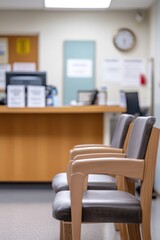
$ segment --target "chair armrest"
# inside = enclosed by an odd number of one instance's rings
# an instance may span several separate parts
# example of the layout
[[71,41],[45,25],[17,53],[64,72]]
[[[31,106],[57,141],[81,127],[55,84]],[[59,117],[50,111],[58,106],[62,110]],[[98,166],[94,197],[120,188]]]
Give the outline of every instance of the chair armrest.
[[89,174],[98,174],[98,173],[102,174],[106,174],[120,176],[143,180],[144,160],[142,159],[121,158],[114,158],[108,157],[110,158],[98,158],[88,159],[78,160],[74,161],[71,165],[71,175],[76,173],[80,173],[85,176]]
[[75,156],[74,161],[79,160],[94,158],[107,158],[111,157],[120,158],[125,158],[126,154],[124,153],[92,153],[88,154],[83,154]]
[[70,181],[70,177],[72,165],[74,161],[86,159],[95,158],[104,158],[102,157],[108,158],[110,157],[123,158],[125,157],[125,154],[123,153],[93,153],[91,154],[84,154],[78,155],[73,159],[75,160],[70,160],[67,168],[67,174],[68,184]]
[[85,148],[79,148],[71,149],[70,152],[70,158],[72,161],[75,157],[75,156],[83,154],[88,154],[92,153],[90,154],[97,153],[122,153],[123,151],[123,149],[108,147],[87,147]]
[[76,149],[74,148],[79,148],[92,147],[111,147],[104,144],[78,144],[80,145],[76,145],[72,148]]

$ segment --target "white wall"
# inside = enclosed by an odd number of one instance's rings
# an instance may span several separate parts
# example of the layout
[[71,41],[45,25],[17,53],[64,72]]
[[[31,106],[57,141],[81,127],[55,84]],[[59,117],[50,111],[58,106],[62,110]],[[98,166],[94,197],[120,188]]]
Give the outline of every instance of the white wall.
[[[102,78],[102,68],[103,60],[112,57],[121,58],[132,57],[149,59],[149,17],[147,12],[145,12],[144,20],[140,23],[135,22],[135,11],[119,11],[97,12],[67,12],[37,11],[0,11],[0,34],[16,34],[39,33],[39,70],[46,70],[48,74],[48,82],[57,86],[60,94],[60,99],[62,99],[63,89],[63,40],[96,40],[96,87],[100,87]],[[132,29],[135,33],[137,37],[137,44],[133,51],[126,53],[122,53],[116,50],[112,42],[113,34],[121,27],[127,27]],[[119,89],[123,88],[120,86],[110,84],[108,87],[109,96],[109,101],[113,101],[115,102],[119,101]],[[150,90],[146,87],[142,87],[139,89],[140,93],[140,100],[142,105],[148,105],[150,101]]]
[[[154,103],[155,101],[154,108],[154,113],[156,117],[156,124],[159,128],[160,126],[160,26],[160,1],[157,1],[154,5],[150,12],[150,28],[151,32],[150,36],[151,40],[151,55],[154,59],[155,64],[154,75]],[[160,149],[160,143],[159,146],[158,159],[156,169],[155,186],[155,190],[160,194]]]

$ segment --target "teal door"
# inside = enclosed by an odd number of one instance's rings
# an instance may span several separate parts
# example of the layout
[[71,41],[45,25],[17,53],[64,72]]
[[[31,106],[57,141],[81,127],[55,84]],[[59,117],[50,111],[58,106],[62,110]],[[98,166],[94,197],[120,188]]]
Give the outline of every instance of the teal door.
[[95,42],[93,41],[65,41],[64,44],[64,85],[63,83],[64,89],[63,88],[64,96],[64,105],[69,105],[72,100],[77,100],[77,91],[80,90],[90,90],[95,89]]

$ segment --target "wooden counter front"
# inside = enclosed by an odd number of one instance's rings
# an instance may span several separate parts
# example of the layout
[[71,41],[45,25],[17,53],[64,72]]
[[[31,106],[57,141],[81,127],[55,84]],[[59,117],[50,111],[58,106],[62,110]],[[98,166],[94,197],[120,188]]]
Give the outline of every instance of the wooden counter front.
[[43,181],[51,181],[53,176],[57,173],[65,171],[69,160],[69,149],[73,147],[75,144],[88,143],[103,143],[103,115],[107,113],[116,113],[125,112],[124,108],[116,106],[84,106],[72,107],[68,107],[60,107],[52,108],[54,107],[40,108],[24,108],[20,109],[14,108],[0,107],[0,167],[0,181],[36,181],[34,182]]

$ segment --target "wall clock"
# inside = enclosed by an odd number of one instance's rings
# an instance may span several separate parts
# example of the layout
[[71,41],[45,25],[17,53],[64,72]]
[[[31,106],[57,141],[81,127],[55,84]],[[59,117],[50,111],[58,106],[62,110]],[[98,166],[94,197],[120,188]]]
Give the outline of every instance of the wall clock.
[[116,48],[121,51],[128,51],[132,49],[135,45],[136,41],[136,37],[132,30],[131,30],[127,28],[122,28],[118,30],[113,39],[113,42]]

